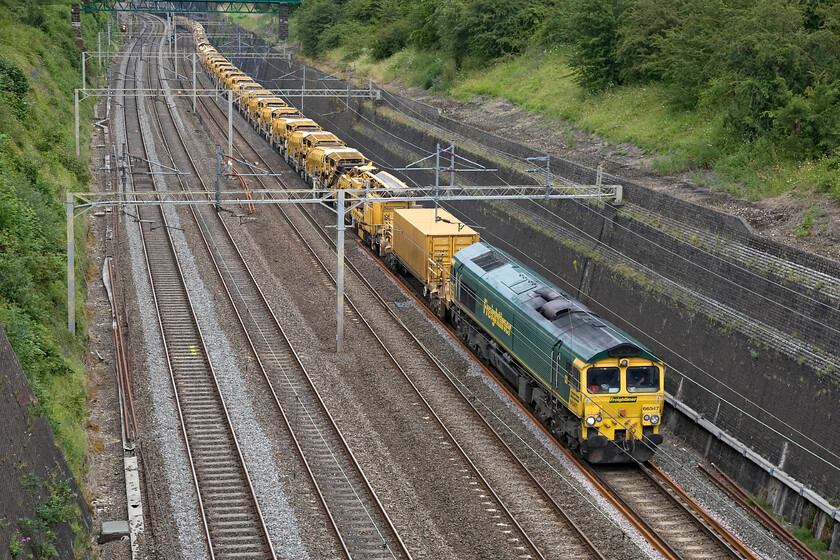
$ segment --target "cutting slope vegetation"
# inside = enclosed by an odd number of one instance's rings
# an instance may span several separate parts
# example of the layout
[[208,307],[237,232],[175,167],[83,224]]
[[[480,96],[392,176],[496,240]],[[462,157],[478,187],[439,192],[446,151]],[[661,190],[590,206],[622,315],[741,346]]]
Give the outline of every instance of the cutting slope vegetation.
[[564,0],[304,0],[292,16],[291,29],[306,56],[345,62],[354,61],[378,78],[418,85],[467,100],[480,94],[506,98],[523,107],[570,121],[613,140],[632,143],[657,154],[657,170],[667,173],[696,169],[713,169],[718,180],[714,186],[754,199],[789,191],[840,197],[840,5],[826,0]]
[[[5,330],[39,400],[32,414],[46,414],[68,461],[78,480],[83,468],[85,448],[85,378],[79,359],[81,348],[66,329],[66,238],[64,202],[66,192],[89,190],[88,149],[75,156],[73,90],[80,87],[81,57],[70,25],[70,3],[46,5],[7,1],[0,5],[0,181],[0,323]],[[83,16],[83,28],[89,44],[96,44],[96,35],[106,18]],[[81,121],[90,122],[94,113],[91,101],[82,105]],[[83,126],[82,145],[89,145],[90,126]],[[80,332],[85,333],[84,312],[78,314]],[[77,300],[82,310],[84,286],[79,286]],[[85,241],[82,229],[78,240]]]

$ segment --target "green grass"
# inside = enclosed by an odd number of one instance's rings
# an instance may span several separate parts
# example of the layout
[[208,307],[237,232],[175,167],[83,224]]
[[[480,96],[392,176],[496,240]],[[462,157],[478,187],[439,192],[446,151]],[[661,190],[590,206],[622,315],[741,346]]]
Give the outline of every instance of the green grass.
[[677,111],[666,104],[667,94],[661,87],[627,87],[596,95],[587,95],[575,84],[562,52],[556,51],[550,54],[516,57],[503,61],[484,71],[472,73],[458,82],[450,91],[455,98],[465,102],[482,95],[506,99],[527,110],[573,122],[581,128],[619,141],[630,142],[646,149],[657,149],[666,146],[675,152],[680,152],[697,143],[709,140],[710,123],[700,115]]
[[812,534],[810,530],[803,528],[794,528],[790,531],[795,537],[811,550],[817,554],[821,558],[825,560],[835,560],[839,557],[828,552],[828,546]]
[[277,38],[278,24],[278,18],[276,14],[228,14],[228,18],[233,22],[239,25],[244,29],[253,32],[262,38],[267,40],[272,43],[276,42]]
[[342,48],[337,48],[326,53],[325,59],[337,68],[346,65],[351,62],[356,65],[356,72],[360,75],[369,76],[378,82],[398,82],[410,86],[422,87],[429,90],[445,92],[449,90],[455,77],[454,68],[444,60],[432,54],[411,49],[406,49],[383,61],[374,61],[368,57],[354,58],[348,59],[348,52]]

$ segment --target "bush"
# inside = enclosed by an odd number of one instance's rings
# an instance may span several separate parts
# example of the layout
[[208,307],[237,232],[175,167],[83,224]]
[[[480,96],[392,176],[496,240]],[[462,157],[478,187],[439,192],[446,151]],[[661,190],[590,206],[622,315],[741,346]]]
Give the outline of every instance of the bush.
[[400,20],[386,27],[379,29],[374,35],[373,41],[371,42],[370,53],[374,60],[382,60],[391,56],[405,47],[409,37],[413,30],[411,22],[404,20]]
[[[633,83],[669,92],[666,101],[675,111],[702,113],[714,122],[714,144],[684,159],[715,167],[719,158],[733,160],[724,151],[764,139],[775,157],[790,159],[816,159],[833,154],[840,144],[840,7],[829,0],[798,2],[784,0],[526,0],[305,0],[295,15],[294,27],[298,29],[305,55],[341,46],[345,60],[361,55],[366,49],[375,61],[391,57],[410,46],[417,50],[408,58],[418,63],[424,53],[423,69],[406,69],[412,80],[428,87],[449,82],[465,70],[486,68],[489,62],[535,48],[541,51],[560,45],[577,83],[591,93]],[[681,163],[664,159],[662,166],[677,169]]]
[[309,0],[301,5],[294,15],[295,16],[297,33],[304,54],[311,56],[322,52],[322,46],[321,37],[329,27],[338,21],[336,5],[330,0]]
[[5,91],[11,93],[19,98],[23,98],[29,92],[29,85],[26,76],[20,67],[14,62],[3,57],[0,57],[0,91]]
[[537,11],[527,0],[466,0],[444,4],[435,13],[435,23],[441,38],[441,44],[454,59],[457,67],[461,67],[463,60],[468,57],[484,62],[509,54],[519,52],[527,44],[538,24]]
[[[86,161],[90,127],[81,128],[83,153],[78,158],[73,151],[73,88],[78,87],[80,58],[68,19],[68,3],[48,4],[12,0],[0,3],[0,18],[3,28],[0,38],[0,211],[0,321],[39,401],[34,413],[45,413],[75,476],[83,475],[85,444],[84,421],[85,376],[76,359],[83,336],[71,340],[65,327],[66,295],[65,216],[61,196],[67,191],[87,191],[90,177]],[[83,30],[88,40],[107,25],[108,15],[83,14]],[[93,99],[80,105],[81,122],[87,122],[93,116]],[[85,333],[83,313],[78,318],[80,332]],[[84,228],[78,228],[77,242],[84,238]]]
[[573,0],[570,4],[570,13],[567,21],[569,37],[574,37],[572,52],[569,63],[577,73],[577,81],[583,87],[592,91],[605,90],[621,82],[621,65],[618,54],[619,40],[618,30],[629,0]]

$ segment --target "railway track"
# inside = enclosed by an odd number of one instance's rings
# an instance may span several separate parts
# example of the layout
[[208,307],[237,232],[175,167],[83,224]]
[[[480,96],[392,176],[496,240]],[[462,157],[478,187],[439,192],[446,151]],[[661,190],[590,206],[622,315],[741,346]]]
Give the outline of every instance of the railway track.
[[[640,531],[645,538],[667,558],[674,560],[716,560],[723,559],[758,560],[752,552],[716,521],[672,480],[652,464],[640,465],[589,465],[569,452],[558,442],[566,455],[581,471],[588,474],[598,490],[610,500]],[[507,388],[505,381],[497,377],[497,381],[512,401],[518,401],[518,396]],[[539,426],[540,421],[521,405],[522,410]],[[545,428],[544,433],[553,439],[553,435]],[[437,321],[435,316],[429,311],[429,317]],[[424,301],[415,295],[419,305]],[[492,371],[486,370],[487,374],[496,377]],[[450,331],[450,335],[456,339],[455,333]],[[448,326],[440,323],[442,327],[448,330]]]
[[[313,382],[307,370],[270,307],[224,221],[206,205],[200,208],[190,207],[206,248],[258,364],[283,425],[290,435],[322,506],[342,554],[350,559],[412,558]],[[187,143],[176,126],[171,104],[167,104],[167,114],[172,120],[173,137],[180,141],[178,160],[189,165],[204,190],[207,186],[197,165],[187,149]]]
[[[208,428],[229,422],[222,399],[181,277],[165,213],[150,207],[139,207],[136,219],[146,247],[146,266],[155,291],[155,308],[168,311],[158,315],[174,389],[179,399],[180,420],[191,461],[211,557],[241,557],[274,558],[274,552],[231,425],[216,430]],[[322,447],[306,447],[311,441],[324,440],[325,422],[292,426],[283,409],[298,407],[308,413],[326,406],[267,303],[223,221],[205,217],[195,221],[206,235],[205,242],[241,324],[251,343],[288,430],[293,433],[300,456],[319,458],[306,466],[347,557],[366,558],[411,557],[383,509],[344,507],[358,498],[358,489],[367,486],[375,502],[379,502],[363,472],[343,489],[318,483],[349,477],[335,457],[341,435],[334,420],[330,419],[339,437]],[[418,385],[417,394],[465,459],[518,531],[522,540],[511,541],[512,549],[522,557],[557,558],[603,558],[583,533],[545,527],[564,527],[562,509],[534,476],[534,493],[543,495],[536,503],[511,505],[492,479],[496,475],[483,473],[459,442],[456,430],[450,430],[444,418],[448,415]],[[697,552],[699,529],[686,527],[669,534],[666,529],[656,530],[680,558],[746,558],[750,556],[709,555],[710,547]],[[156,159],[145,149],[149,143],[140,114],[143,110],[134,103],[140,140],[129,140],[130,153],[146,160]],[[152,174],[147,161],[135,160],[136,190],[152,190],[157,186]],[[483,429],[476,423],[482,415],[478,410],[459,430],[476,433]],[[547,523],[529,516],[535,505],[543,518],[550,509],[557,519]],[[399,361],[387,348],[401,343],[392,340],[382,342],[382,348],[401,370]],[[509,449],[511,458],[521,466],[504,465],[500,470],[529,469]],[[431,355],[425,367],[439,369],[438,376],[450,377]],[[660,512],[639,513],[667,527]],[[537,524],[545,525],[533,532],[541,535],[554,532],[554,540],[529,536]],[[247,137],[236,129],[238,146],[246,151]],[[347,443],[345,465],[356,462]],[[638,482],[620,478],[618,486],[631,487]],[[242,159],[262,159],[253,148]],[[328,454],[337,467],[317,462]],[[555,555],[559,542],[565,543],[564,556]],[[359,309],[353,306],[358,322],[367,323]],[[125,98],[125,112],[130,112],[134,98]],[[391,525],[393,536],[384,537],[386,525]],[[145,73],[139,66],[134,73],[139,80]],[[506,446],[500,434],[491,427],[499,443]],[[323,240],[330,241],[324,229],[318,226]],[[241,466],[235,474],[229,466],[238,462]],[[297,228],[299,238],[305,242],[307,235]],[[220,248],[220,239],[227,239],[230,245]],[[372,336],[378,339],[375,327],[368,325]],[[314,227],[317,221],[311,214],[306,217]],[[309,400],[302,402],[301,395],[309,391]],[[333,511],[346,512],[346,521]],[[266,549],[254,543],[263,538]],[[182,314],[169,314],[172,309],[182,310]],[[458,391],[458,382],[450,379],[453,387]],[[327,276],[330,268],[320,262]],[[265,333],[276,328],[278,336]],[[312,248],[312,255],[319,260],[316,248]],[[383,516],[370,524],[371,516]],[[470,404],[468,396],[461,393],[466,404]],[[409,373],[402,371],[410,384]]]
[[[560,506],[529,470],[474,408],[470,414],[459,414],[451,410],[442,415],[439,410],[452,407],[439,404],[434,408],[400,362],[412,363],[415,370],[420,367],[426,368],[426,375],[433,375],[438,379],[448,377],[440,365],[413,337],[416,351],[422,352],[423,356],[406,357],[406,340],[386,344],[350,298],[348,303],[354,313],[356,322],[366,327],[388,360],[403,374],[416,395],[425,405],[430,415],[455,449],[467,468],[482,484],[484,488],[475,488],[490,494],[509,520],[510,526],[519,533],[519,537],[508,538],[516,554],[541,558],[603,558],[600,552],[568,517]],[[496,488],[504,485],[505,474],[510,475],[511,471],[523,473],[523,483],[532,486],[533,494],[541,496],[536,502],[526,505],[522,498],[513,501],[509,495],[503,498]],[[485,456],[495,455],[497,464],[494,475],[485,475],[458,440],[481,439],[477,434],[488,434],[492,442],[483,442]],[[308,247],[326,275],[331,276],[322,256],[301,228],[301,223],[280,207],[279,209],[302,243]],[[261,165],[277,173],[274,163],[263,159],[244,134],[236,130],[236,142],[242,159],[252,161],[258,159],[264,161]],[[321,237],[335,249],[325,230],[309,212],[299,209],[308,226],[316,227]],[[210,102],[205,104],[219,134],[224,134],[224,126],[219,115],[222,109]],[[462,434],[471,434],[458,439],[444,422],[444,415],[451,423],[458,417]],[[530,536],[526,526],[533,529],[537,524],[542,526],[538,531],[544,538],[540,546]],[[400,347],[400,360],[388,347]],[[377,303],[387,310],[388,306],[380,297]],[[348,264],[358,277],[364,278],[349,262]],[[368,284],[366,288],[375,296],[375,290]],[[463,403],[469,404],[469,400],[462,394]],[[517,503],[508,507],[508,501]],[[502,523],[502,527],[508,527],[509,523]],[[520,491],[526,487],[517,485]],[[453,382],[450,387],[458,388]],[[557,553],[562,550],[562,556]]]
[[[276,558],[254,490],[226,409],[184,281],[172,240],[166,214],[159,206],[137,206],[136,218],[143,244],[146,267],[153,294],[154,304],[162,337],[161,341],[175,396],[179,418],[198,499],[209,558]],[[124,97],[124,105],[127,143],[131,158],[132,187],[137,192],[157,190],[158,184],[150,162],[156,159],[148,118],[142,101],[135,97]],[[142,87],[146,74],[144,66],[138,63],[131,76],[125,77],[127,87]],[[145,48],[142,35],[138,40],[141,55]]]
[[581,469],[589,473],[600,488],[614,497],[619,507],[635,518],[642,531],[657,541],[658,547],[666,557],[678,560],[757,560],[754,555],[704,512],[672,481],[652,465],[603,465],[593,466],[578,462]]

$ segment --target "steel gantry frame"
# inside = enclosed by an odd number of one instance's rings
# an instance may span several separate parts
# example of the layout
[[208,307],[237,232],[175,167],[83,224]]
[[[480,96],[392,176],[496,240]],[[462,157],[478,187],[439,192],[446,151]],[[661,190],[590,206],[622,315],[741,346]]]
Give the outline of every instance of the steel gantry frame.
[[336,273],[336,352],[343,350],[344,264],[345,219],[348,212],[364,203],[405,201],[418,202],[432,202],[437,206],[442,201],[454,202],[459,201],[531,199],[541,200],[590,199],[620,204],[622,200],[622,185],[545,185],[533,184],[493,186],[436,185],[413,187],[397,192],[390,188],[329,189],[252,190],[249,198],[243,198],[243,191],[179,191],[121,192],[115,200],[113,192],[88,193],[68,192],[66,197],[68,290],[68,328],[75,336],[75,323],[74,218],[94,208],[151,205],[172,205],[179,206],[212,204],[220,208],[222,203],[230,205],[269,204],[315,204],[336,203],[337,256]]
[[[185,88],[164,88],[125,88],[121,89],[95,88],[80,88],[74,90],[75,139],[76,155],[80,155],[79,116],[79,103],[89,97],[99,96],[120,95],[126,97],[156,97],[163,96],[188,97],[192,99],[193,111],[195,111],[196,97],[216,97],[229,90],[217,89]],[[349,87],[338,89],[311,88],[305,89],[276,89],[268,90],[278,96],[288,99],[310,97],[339,97],[373,99],[380,99],[381,91],[375,88],[365,89]]]
[[281,4],[299,4],[301,0],[249,0],[237,2],[233,1],[178,1],[156,0],[91,0],[82,3],[81,12],[90,12],[115,11],[158,13],[166,12],[175,13],[209,13],[213,12],[226,13],[253,13],[262,14],[279,12]]

